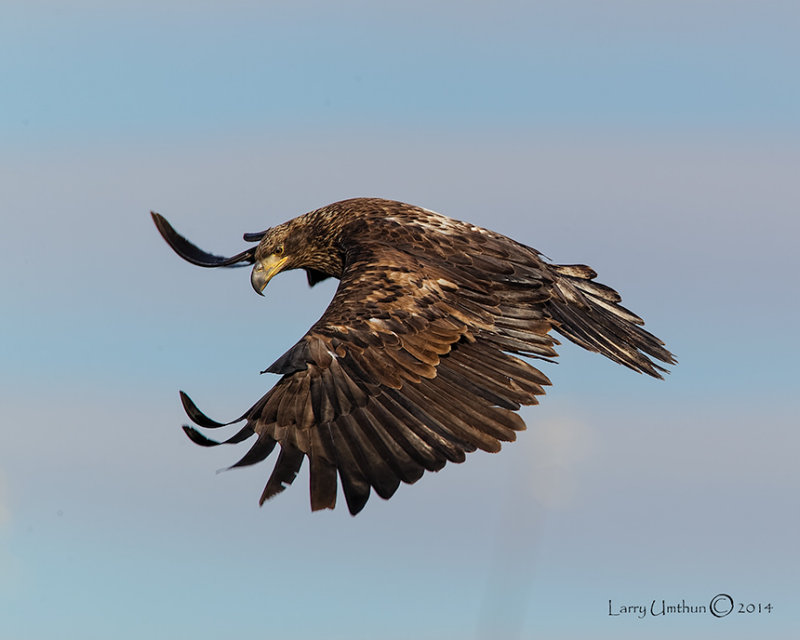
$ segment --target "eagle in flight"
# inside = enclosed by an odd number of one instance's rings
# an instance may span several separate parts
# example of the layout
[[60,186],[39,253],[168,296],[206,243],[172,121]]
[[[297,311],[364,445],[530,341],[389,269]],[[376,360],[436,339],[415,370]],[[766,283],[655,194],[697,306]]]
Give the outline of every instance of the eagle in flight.
[[[523,405],[534,405],[550,380],[523,358],[550,360],[556,356],[554,332],[635,371],[661,379],[662,365],[676,362],[661,340],[642,328],[643,320],[620,305],[621,297],[615,290],[594,281],[596,273],[586,265],[557,265],[546,262],[538,251],[500,234],[408,204],[376,198],[355,198],[331,204],[259,233],[244,233],[244,241],[258,243],[227,259],[204,251],[177,233],[161,214],[150,214],[163,238],[183,259],[205,268],[252,265],[251,284],[260,295],[274,275],[288,269],[305,269],[310,286],[332,276],[341,282],[324,314],[295,345],[264,371],[282,376],[273,387],[238,419],[222,424],[204,415],[184,392],[179,395],[192,423],[208,430],[242,422],[242,428],[223,443],[238,443],[256,435],[254,444],[234,468],[264,461],[279,444],[281,448],[259,504],[285,490],[309,458],[311,510],[335,508],[339,480],[351,515],[362,511],[372,489],[383,499],[391,498],[401,482],[413,484],[427,471],[438,471],[448,462],[460,463],[475,449],[496,452],[526,426],[516,411]],[[202,446],[220,445],[189,425],[183,428],[191,440]]]

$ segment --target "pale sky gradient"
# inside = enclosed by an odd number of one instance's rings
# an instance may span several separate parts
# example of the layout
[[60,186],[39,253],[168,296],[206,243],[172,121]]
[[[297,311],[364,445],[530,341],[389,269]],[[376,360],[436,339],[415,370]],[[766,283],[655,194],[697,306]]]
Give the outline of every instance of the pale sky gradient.
[[[4,444],[0,451],[0,638],[343,638],[798,638],[800,495],[797,363],[800,173],[800,90],[796,70],[800,8],[792,2],[615,2],[406,3],[388,6],[371,3],[143,2],[9,3],[0,22],[0,192],[2,198],[0,390]],[[362,514],[309,513],[306,470],[290,489],[260,509],[256,504],[271,464],[215,475],[243,455],[243,447],[202,450],[184,438],[177,389],[185,389],[209,415],[225,420],[240,414],[275,382],[257,373],[293,344],[321,313],[336,287],[327,282],[309,291],[301,274],[283,274],[259,299],[250,288],[247,270],[208,271],[181,262],[158,237],[147,212],[155,208],[201,246],[220,254],[240,251],[242,236],[335,200],[361,194],[401,199],[504,232],[559,261],[589,263],[681,360],[664,383],[645,378],[565,343],[558,364],[540,366],[554,383],[539,406],[522,410],[530,429],[496,455],[478,454],[401,489],[388,503],[373,496]],[[659,600],[705,605],[718,593],[730,593],[738,603],[772,603],[772,613],[651,617],[608,616],[608,607]]]

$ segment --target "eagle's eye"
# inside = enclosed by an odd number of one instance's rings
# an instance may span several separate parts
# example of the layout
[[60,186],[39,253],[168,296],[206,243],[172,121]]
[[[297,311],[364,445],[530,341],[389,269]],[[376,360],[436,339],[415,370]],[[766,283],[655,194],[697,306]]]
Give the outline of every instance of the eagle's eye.
[[284,251],[284,246],[285,245],[282,244],[278,245],[274,252],[275,255],[279,256],[283,255]]

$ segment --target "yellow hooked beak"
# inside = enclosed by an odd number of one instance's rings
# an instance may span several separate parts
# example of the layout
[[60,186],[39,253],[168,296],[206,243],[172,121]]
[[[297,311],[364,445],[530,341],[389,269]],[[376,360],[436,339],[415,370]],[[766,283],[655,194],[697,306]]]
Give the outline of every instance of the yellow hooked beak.
[[288,256],[280,257],[273,254],[256,263],[251,274],[251,283],[254,289],[259,295],[263,295],[263,291],[268,283],[283,267],[288,260]]

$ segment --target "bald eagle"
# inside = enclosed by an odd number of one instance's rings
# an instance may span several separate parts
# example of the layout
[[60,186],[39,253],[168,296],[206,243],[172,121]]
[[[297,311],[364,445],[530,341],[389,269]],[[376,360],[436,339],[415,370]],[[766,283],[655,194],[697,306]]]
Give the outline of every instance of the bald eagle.
[[[264,371],[281,375],[275,386],[237,419],[224,424],[207,417],[182,390],[182,405],[194,425],[209,429],[245,423],[226,443],[237,443],[256,435],[254,444],[234,468],[265,460],[280,444],[275,466],[261,495],[260,504],[289,487],[307,456],[310,466],[311,510],[335,508],[338,476],[351,515],[362,511],[372,489],[383,499],[391,498],[401,482],[413,484],[427,471],[438,471],[448,462],[460,463],[475,449],[496,452],[526,426],[516,411],[523,405],[534,405],[550,380],[522,357],[550,360],[557,356],[551,330],[630,369],[658,378],[675,359],[660,340],[642,328],[643,320],[622,306],[618,292],[594,281],[596,273],[585,265],[556,265],[545,261],[539,252],[500,234],[411,205],[377,198],[356,198],[331,204],[259,233],[244,233],[244,241],[258,243],[229,258],[209,254],[182,237],[159,213],[150,213],[162,237],[183,259],[205,268],[253,265],[250,282],[259,295],[274,276],[288,269],[305,269],[310,286],[332,276],[341,282],[325,313],[296,344]],[[221,445],[188,425],[183,428],[190,439],[201,446]]]

